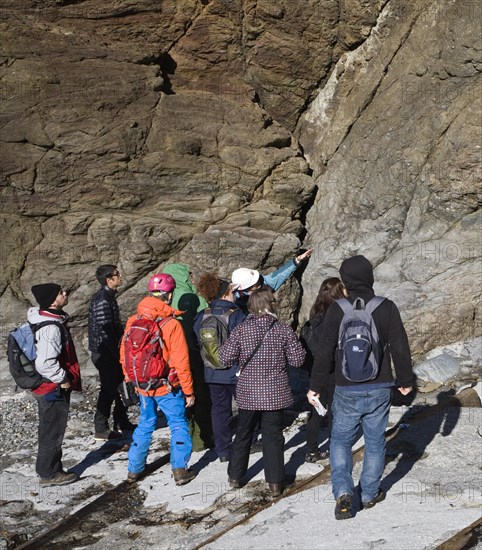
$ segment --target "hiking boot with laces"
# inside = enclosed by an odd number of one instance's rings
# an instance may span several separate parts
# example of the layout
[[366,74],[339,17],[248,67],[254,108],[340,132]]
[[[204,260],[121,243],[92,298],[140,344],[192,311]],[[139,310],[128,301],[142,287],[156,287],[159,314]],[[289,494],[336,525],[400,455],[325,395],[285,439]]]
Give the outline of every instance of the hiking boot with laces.
[[41,486],[57,486],[66,485],[75,482],[78,478],[75,473],[67,473],[63,471],[59,471],[54,477],[50,478],[43,478],[39,481]]
[[362,502],[362,507],[363,509],[367,509],[371,508],[377,504],[377,503],[381,502],[385,499],[386,495],[385,491],[381,489],[380,488],[376,496],[371,500],[366,502]]
[[180,468],[176,468],[172,470],[174,479],[177,486],[183,485],[188,483],[194,479],[197,475],[190,469]]
[[347,494],[342,494],[337,500],[335,508],[335,518],[338,520],[349,519],[353,517],[352,510],[352,500],[351,495]]

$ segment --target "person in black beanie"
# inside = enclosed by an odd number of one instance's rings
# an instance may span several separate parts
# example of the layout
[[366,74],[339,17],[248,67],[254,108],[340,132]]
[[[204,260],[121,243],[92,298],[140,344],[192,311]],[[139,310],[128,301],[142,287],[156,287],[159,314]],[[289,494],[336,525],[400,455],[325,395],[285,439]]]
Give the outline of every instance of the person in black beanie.
[[38,451],[36,463],[36,470],[40,477],[40,486],[63,485],[76,481],[77,477],[75,473],[67,473],[62,469],[62,444],[66,428],[70,404],[70,391],[81,391],[80,369],[72,339],[67,326],[68,316],[63,309],[68,303],[68,293],[55,283],[46,283],[32,286],[31,291],[40,307],[30,307],[27,318],[35,334],[35,343],[36,351],[35,368],[43,379],[42,384],[32,391],[38,403],[39,417],[38,442]]
[[[100,381],[100,389],[94,419],[95,437],[97,441],[115,440],[123,436],[118,430],[127,432],[132,431],[136,428],[129,420],[127,410],[122,401],[117,389],[123,378],[122,368],[119,359],[119,346],[124,331],[120,318],[119,310],[116,298],[117,290],[122,284],[122,277],[116,265],[106,264],[98,267],[96,271],[96,277],[101,286],[93,297],[89,306],[88,328],[89,346],[92,361],[99,373]],[[109,419],[113,403],[113,430],[109,430]]]
[[[413,376],[411,356],[407,336],[397,307],[390,299],[378,298],[373,303],[378,304],[371,315],[378,333],[381,356],[378,362],[379,369],[374,378],[365,381],[355,382],[347,379],[342,369],[341,354],[337,348],[340,328],[344,314],[341,303],[335,302],[327,309],[323,325],[323,333],[313,339],[314,363],[310,383],[310,390],[307,395],[309,403],[314,404],[313,398],[320,395],[329,381],[330,371],[335,370],[335,391],[332,408],[333,419],[330,448],[330,458],[332,489],[336,501],[335,518],[339,520],[353,517],[352,503],[354,488],[352,473],[352,446],[356,439],[359,428],[363,429],[365,444],[364,458],[360,481],[362,507],[366,510],[385,499],[385,492],[379,487],[385,461],[385,432],[388,421],[392,390],[395,386],[405,396],[412,391]],[[376,297],[373,289],[374,279],[372,263],[363,256],[359,255],[344,260],[340,268],[340,276],[348,292],[348,300],[352,305],[358,299],[363,300],[365,307]],[[396,380],[392,376],[391,361],[394,365]],[[358,346],[353,346],[353,352],[359,351]]]

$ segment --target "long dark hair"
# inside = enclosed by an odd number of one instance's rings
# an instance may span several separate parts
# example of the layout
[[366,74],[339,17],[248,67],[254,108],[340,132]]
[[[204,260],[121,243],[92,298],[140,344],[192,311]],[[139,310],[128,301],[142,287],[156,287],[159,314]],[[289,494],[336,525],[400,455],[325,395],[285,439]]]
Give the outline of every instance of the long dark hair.
[[344,296],[345,287],[340,279],[336,277],[326,278],[321,284],[319,291],[314,303],[310,311],[310,318],[311,318],[320,313],[325,313],[332,302]]

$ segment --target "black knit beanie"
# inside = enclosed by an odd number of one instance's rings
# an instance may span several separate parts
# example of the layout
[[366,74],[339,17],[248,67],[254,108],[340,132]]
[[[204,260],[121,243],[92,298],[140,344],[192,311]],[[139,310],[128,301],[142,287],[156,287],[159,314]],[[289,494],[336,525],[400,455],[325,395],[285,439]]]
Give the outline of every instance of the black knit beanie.
[[32,286],[31,291],[39,305],[41,309],[48,309],[55,300],[57,296],[61,290],[61,286],[57,284],[53,283],[46,283]]

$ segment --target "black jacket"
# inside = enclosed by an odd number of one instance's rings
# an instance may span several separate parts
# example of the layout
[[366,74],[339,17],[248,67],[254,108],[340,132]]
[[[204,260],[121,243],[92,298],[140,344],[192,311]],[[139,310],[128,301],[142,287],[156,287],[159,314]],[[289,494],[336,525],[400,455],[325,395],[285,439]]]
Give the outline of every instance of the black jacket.
[[[374,380],[358,384],[363,385],[389,383],[394,381],[391,366],[392,359],[397,383],[404,388],[413,385],[413,377],[411,355],[407,336],[397,306],[390,300],[386,299],[373,313],[373,317],[379,336],[381,345],[384,351],[379,374]],[[341,386],[354,386],[353,382],[348,381],[342,374],[341,367],[337,352],[338,335],[343,313],[341,308],[335,301],[327,310],[321,332],[313,338],[314,362],[310,383],[310,389],[318,393],[329,381],[329,373],[335,368],[335,384]],[[344,261],[340,269],[340,275],[349,293],[348,300],[353,303],[356,298],[361,297],[366,303],[375,295],[373,289],[373,270],[369,261],[362,256],[356,256]]]
[[120,318],[119,310],[116,298],[116,291],[102,285],[92,299],[89,308],[88,330],[89,344],[89,350],[93,353],[104,355],[108,354],[117,360],[119,357],[119,346],[123,333],[123,327]]

